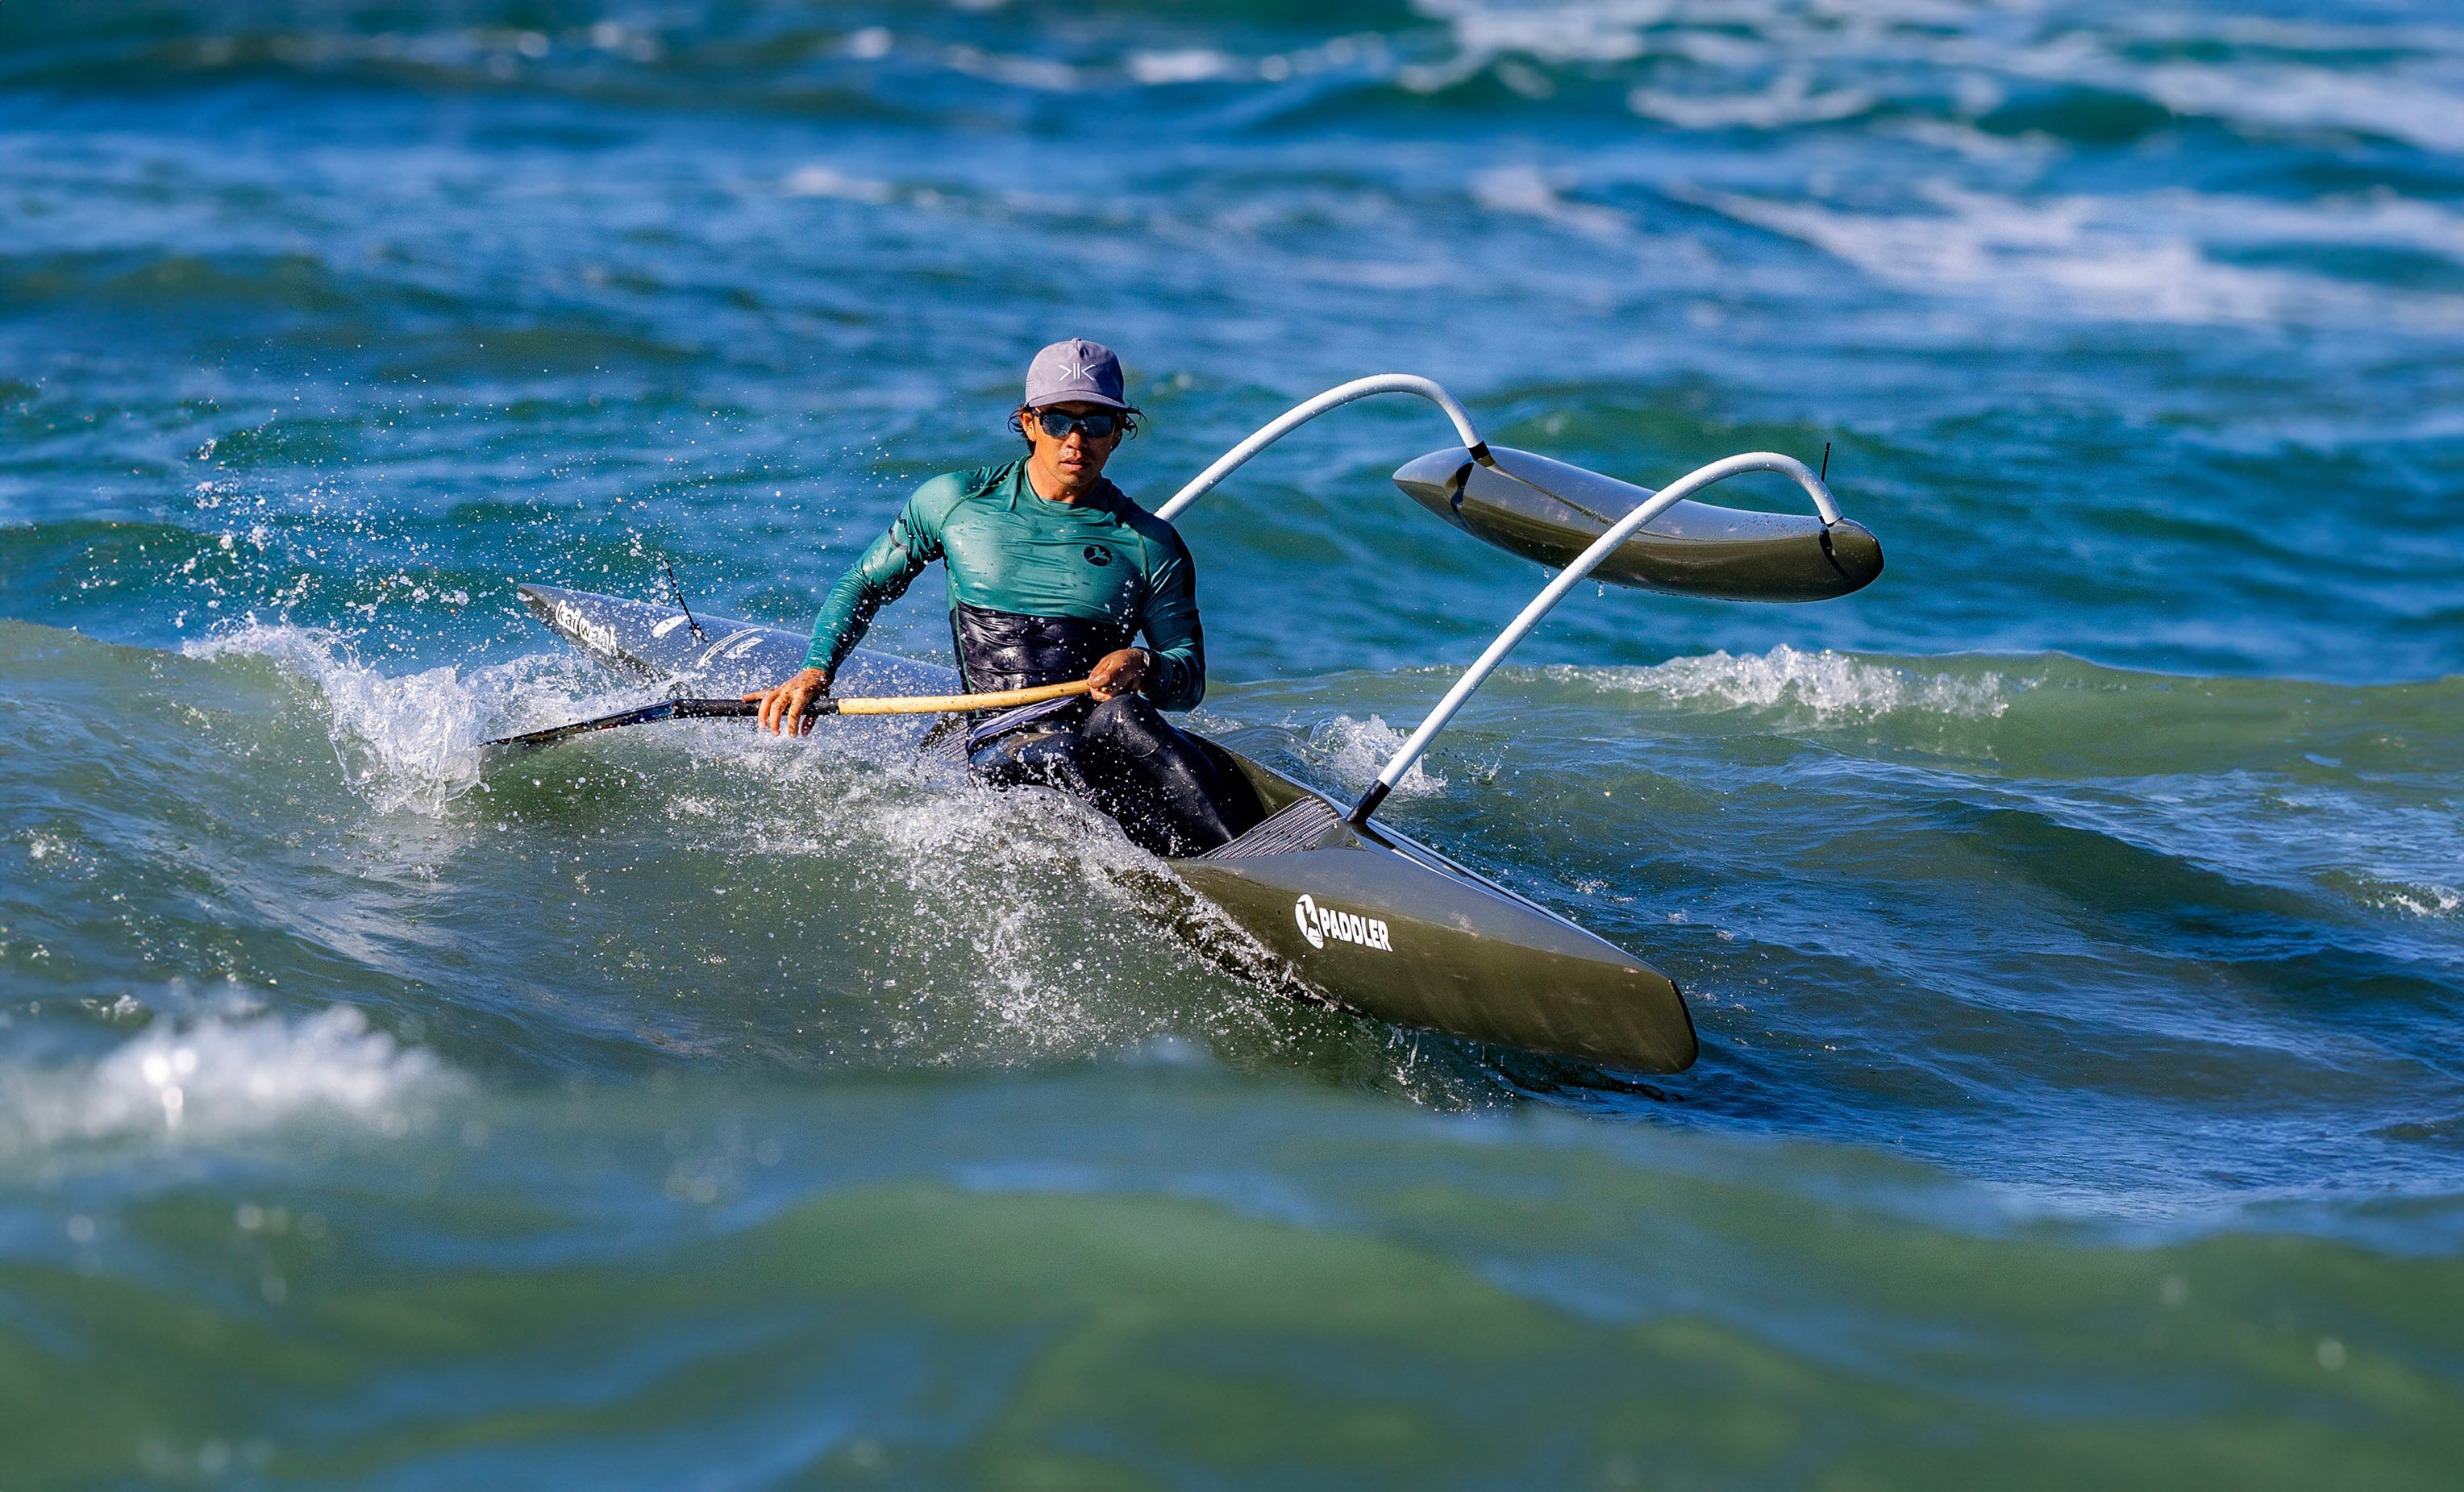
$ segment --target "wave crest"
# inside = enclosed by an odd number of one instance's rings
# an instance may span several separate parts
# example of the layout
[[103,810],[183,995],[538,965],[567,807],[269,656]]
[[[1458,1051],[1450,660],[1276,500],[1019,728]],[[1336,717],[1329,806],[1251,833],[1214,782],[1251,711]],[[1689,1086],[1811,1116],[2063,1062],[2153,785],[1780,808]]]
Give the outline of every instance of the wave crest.
[[382,813],[405,809],[434,817],[479,781],[480,745],[528,704],[552,697],[558,713],[571,712],[578,695],[597,691],[578,675],[587,665],[568,656],[540,655],[473,669],[466,675],[451,665],[393,676],[363,662],[349,639],[326,629],[253,623],[183,647],[186,655],[206,660],[233,654],[263,657],[314,686],[325,701],[336,757],[350,784]]
[[1651,694],[1677,703],[1709,703],[1720,708],[1794,708],[1810,712],[1817,720],[1868,719],[1895,713],[1915,713],[1976,719],[1998,718],[2009,709],[2009,691],[1998,670],[1964,677],[1948,672],[1925,673],[1909,668],[1868,661],[1829,649],[1807,651],[1782,645],[1764,654],[1733,655],[1724,650],[1647,667],[1582,671],[1598,679],[1600,689]]
[[296,1116],[313,1112],[348,1117],[393,1136],[427,1128],[434,1117],[433,1101],[464,1086],[461,1077],[424,1049],[403,1046],[351,1006],[335,1006],[298,1020],[273,1016],[232,1020],[213,1017],[184,1028],[163,1020],[86,1069],[47,1068],[11,1073],[0,1108],[0,1154],[42,1152],[66,1141],[135,1136],[224,1137],[269,1130]]

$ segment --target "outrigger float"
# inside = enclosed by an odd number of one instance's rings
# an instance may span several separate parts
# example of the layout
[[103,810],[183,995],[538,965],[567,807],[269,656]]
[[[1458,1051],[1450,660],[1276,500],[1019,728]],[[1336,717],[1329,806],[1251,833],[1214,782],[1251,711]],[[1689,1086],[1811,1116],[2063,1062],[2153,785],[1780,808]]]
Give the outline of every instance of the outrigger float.
[[[1233,449],[1156,511],[1170,519],[1287,432],[1329,410],[1372,395],[1407,391],[1442,408],[1463,443],[1407,463],[1393,479],[1413,499],[1474,537],[1560,570],[1453,686],[1354,802],[1346,803],[1211,740],[1220,764],[1254,788],[1264,818],[1214,851],[1166,861],[1181,881],[1261,945],[1298,987],[1331,1004],[1394,1023],[1646,1073],[1679,1072],[1696,1061],[1697,1040],[1683,995],[1663,973],[1554,912],[1375,821],[1375,812],[1475,691],[1552,608],[1585,578],[1672,594],[1760,601],[1810,601],[1851,594],[1881,573],[1881,547],[1871,533],[1841,516],[1820,474],[1789,455],[1751,451],[1705,465],[1657,493],[1529,452],[1486,446],[1461,405],[1432,380],[1389,374],[1343,384],[1295,407]],[[543,622],[601,661],[667,683],[679,698],[488,744],[488,761],[607,728],[663,719],[751,713],[739,699],[685,696],[687,689],[730,693],[765,688],[801,668],[808,639],[785,629],[581,591],[524,583],[518,593]],[[839,672],[842,695],[953,695],[960,689],[955,669],[859,648]],[[1784,516],[1705,505],[1692,495],[1729,477],[1755,471],[1788,475],[1811,497],[1815,516]]]

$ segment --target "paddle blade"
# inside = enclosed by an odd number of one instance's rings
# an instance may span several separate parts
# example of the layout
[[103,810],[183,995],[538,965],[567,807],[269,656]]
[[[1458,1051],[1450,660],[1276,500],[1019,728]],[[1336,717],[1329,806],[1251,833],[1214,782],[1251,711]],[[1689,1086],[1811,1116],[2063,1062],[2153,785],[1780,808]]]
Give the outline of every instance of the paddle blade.
[[483,775],[511,757],[554,745],[592,733],[678,718],[749,717],[758,713],[759,706],[749,701],[705,698],[679,698],[489,741],[480,747],[480,767]]

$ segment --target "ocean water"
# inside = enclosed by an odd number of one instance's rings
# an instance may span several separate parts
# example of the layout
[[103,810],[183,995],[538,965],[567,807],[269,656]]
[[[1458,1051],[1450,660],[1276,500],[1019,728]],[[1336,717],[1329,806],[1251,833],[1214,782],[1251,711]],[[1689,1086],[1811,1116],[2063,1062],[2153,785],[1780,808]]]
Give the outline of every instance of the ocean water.
[[[2464,1472],[2464,24],[2453,5],[2191,0],[1421,0],[1299,6],[96,2],[0,8],[0,1485],[46,1486],[2454,1486]],[[1151,503],[1290,402],[1373,371],[1440,378],[1499,440],[1654,485],[1735,450],[1818,456],[1890,569],[1854,599],[1787,608],[1580,591],[1491,683],[1386,816],[1657,963],[1687,989],[1705,1050],[1689,1073],[1639,1080],[1302,1007],[1234,977],[1179,939],[1171,875],[1070,803],[955,784],[855,732],[781,744],[720,723],[618,734],[479,780],[478,740],[644,696],[563,648],[515,603],[519,579],[655,597],[670,561],[697,607],[795,625],[916,480],[1006,453],[1001,424],[1028,354],[1067,334],[1121,347],[1149,422],[1113,473]],[[1386,474],[1452,437],[1427,406],[1389,399],[1311,425],[1190,512],[1216,679],[1198,722],[1329,786],[1354,788],[1545,576],[1429,520]],[[946,650],[934,577],[875,630],[892,651]],[[1727,500],[1795,509],[1785,483],[1752,478]]]

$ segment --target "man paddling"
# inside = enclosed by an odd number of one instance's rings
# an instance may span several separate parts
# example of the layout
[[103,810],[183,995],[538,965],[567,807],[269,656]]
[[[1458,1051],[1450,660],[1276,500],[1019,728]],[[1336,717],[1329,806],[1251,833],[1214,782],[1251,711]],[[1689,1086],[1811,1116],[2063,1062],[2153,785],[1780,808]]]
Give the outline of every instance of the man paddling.
[[1204,694],[1205,666],[1192,560],[1172,525],[1140,508],[1102,473],[1139,413],[1125,401],[1121,363],[1110,348],[1080,339],[1049,344],[1034,357],[1011,426],[1029,446],[1023,460],[936,476],[914,491],[894,522],[833,585],[817,617],[804,669],[779,686],[742,697],[759,703],[762,728],[791,735],[812,729],[806,707],[828,691],[835,670],[867,632],[873,616],[936,559],[947,568],[954,643],[967,691],[983,693],[1089,678],[1091,695],[1005,713],[976,723],[966,746],[976,771],[997,784],[1039,783],[1074,793],[1113,817],[1133,841],[1156,854],[1195,854],[1229,841],[1258,818],[1253,793],[1158,712],[1192,709]]

